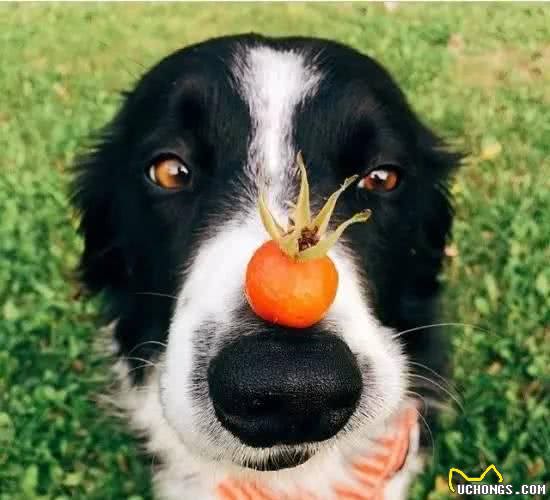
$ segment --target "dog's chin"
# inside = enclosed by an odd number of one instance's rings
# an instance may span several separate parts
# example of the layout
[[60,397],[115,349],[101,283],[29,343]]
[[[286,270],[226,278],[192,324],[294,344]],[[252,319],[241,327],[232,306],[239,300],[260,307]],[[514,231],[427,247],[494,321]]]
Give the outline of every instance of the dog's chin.
[[303,464],[309,460],[313,455],[312,453],[303,451],[305,452],[287,453],[269,456],[267,459],[260,462],[253,462],[251,461],[245,464],[240,465],[246,468],[261,472],[276,471],[293,468]]

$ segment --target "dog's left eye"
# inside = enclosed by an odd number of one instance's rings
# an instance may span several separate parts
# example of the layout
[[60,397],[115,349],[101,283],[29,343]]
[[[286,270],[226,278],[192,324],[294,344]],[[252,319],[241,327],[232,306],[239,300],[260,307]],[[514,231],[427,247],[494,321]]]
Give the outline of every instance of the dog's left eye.
[[189,187],[191,183],[191,174],[189,168],[176,156],[169,155],[157,158],[149,168],[147,173],[149,178],[152,182],[165,189],[170,190],[179,190]]
[[358,183],[358,188],[376,192],[388,192],[393,190],[398,186],[400,179],[399,171],[390,166],[388,167],[379,167],[372,170],[365,175]]

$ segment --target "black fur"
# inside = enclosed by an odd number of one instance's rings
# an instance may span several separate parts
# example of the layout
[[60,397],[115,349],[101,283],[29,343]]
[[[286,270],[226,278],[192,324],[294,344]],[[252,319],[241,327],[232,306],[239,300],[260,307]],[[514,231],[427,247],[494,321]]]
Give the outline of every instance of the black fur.
[[[447,179],[460,158],[444,149],[440,140],[416,118],[396,84],[382,67],[367,57],[343,45],[323,40],[295,38],[270,39],[254,35],[214,39],[176,52],[157,64],[125,97],[120,111],[104,132],[95,149],[79,162],[73,199],[82,216],[81,230],[86,244],[80,267],[82,280],[92,293],[103,292],[109,318],[119,318],[116,332],[121,355],[152,360],[161,347],[157,342],[165,342],[171,314],[183,271],[204,233],[237,208],[251,130],[249,114],[228,68],[239,45],[263,44],[302,51],[324,75],[318,93],[296,112],[294,144],[303,151],[317,205],[350,174],[360,174],[377,165],[394,164],[403,176],[399,187],[391,193],[362,195],[355,189],[347,190],[336,214],[341,220],[364,208],[371,208],[374,214],[369,224],[352,226],[346,236],[359,256],[368,281],[367,293],[381,322],[400,331],[433,322],[444,248],[453,217],[446,188]],[[193,190],[177,194],[163,192],[147,180],[144,172],[155,155],[170,151],[180,155],[192,169]],[[435,329],[403,336],[413,360],[441,372],[445,349]]]

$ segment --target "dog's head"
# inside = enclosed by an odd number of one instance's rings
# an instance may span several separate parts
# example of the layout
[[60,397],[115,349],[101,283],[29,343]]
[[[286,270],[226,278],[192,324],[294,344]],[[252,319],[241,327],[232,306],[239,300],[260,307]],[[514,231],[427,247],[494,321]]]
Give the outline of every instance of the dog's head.
[[[370,58],[337,43],[312,39],[268,39],[253,35],[216,39],[173,53],[146,74],[130,94],[94,152],[81,161],[74,200],[81,211],[85,248],[82,261],[82,278],[92,291],[104,291],[111,315],[117,319],[116,336],[120,356],[154,362],[160,372],[160,397],[165,421],[176,433],[182,445],[202,456],[261,470],[296,466],[326,446],[374,429],[397,409],[409,388],[407,358],[429,363],[435,352],[430,336],[419,334],[397,340],[393,333],[430,321],[437,287],[437,275],[452,216],[443,185],[457,157],[445,151],[436,137],[415,117],[392,78]],[[353,225],[331,253],[340,277],[336,299],[325,318],[313,327],[297,331],[264,322],[253,314],[243,295],[245,269],[253,251],[267,239],[256,208],[259,189],[268,191],[270,207],[284,222],[288,201],[295,198],[299,178],[294,167],[297,151],[304,153],[315,209],[350,175],[359,174],[359,180],[343,194],[335,213],[340,221],[365,208],[373,210],[370,223]],[[135,384],[140,384],[143,369],[135,369]]]

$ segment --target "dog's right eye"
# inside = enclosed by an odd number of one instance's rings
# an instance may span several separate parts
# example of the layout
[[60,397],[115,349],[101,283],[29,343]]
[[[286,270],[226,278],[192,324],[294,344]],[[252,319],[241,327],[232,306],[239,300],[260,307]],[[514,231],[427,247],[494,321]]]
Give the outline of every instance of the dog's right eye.
[[174,155],[162,155],[154,160],[148,169],[147,174],[149,179],[154,183],[164,189],[171,190],[179,190],[191,187],[191,173],[189,168],[185,165],[181,159]]

